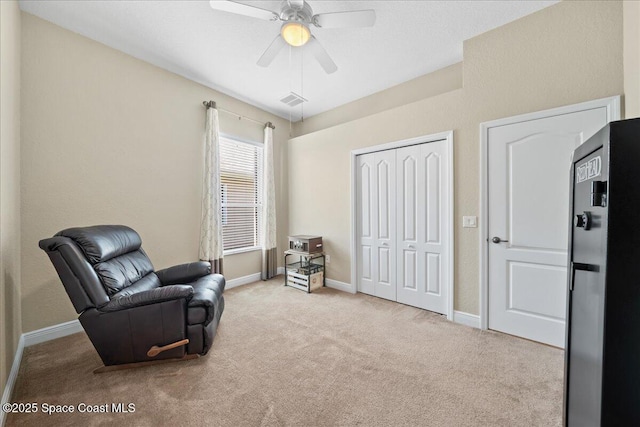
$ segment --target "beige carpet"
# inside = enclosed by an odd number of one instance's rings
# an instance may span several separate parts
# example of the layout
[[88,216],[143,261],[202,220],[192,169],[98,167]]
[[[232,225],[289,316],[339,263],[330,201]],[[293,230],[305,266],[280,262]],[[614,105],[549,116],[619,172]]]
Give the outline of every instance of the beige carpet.
[[96,375],[91,371],[102,363],[84,333],[26,348],[13,400],[53,404],[86,404],[135,403],[134,414],[28,414],[8,416],[8,425],[123,425],[304,426],[351,425],[380,426],[552,426],[561,424],[563,351],[498,333],[482,331],[446,321],[443,316],[361,294],[353,295],[326,288],[310,294],[282,286],[282,278],[225,291],[226,307],[214,346],[208,355],[198,360]]

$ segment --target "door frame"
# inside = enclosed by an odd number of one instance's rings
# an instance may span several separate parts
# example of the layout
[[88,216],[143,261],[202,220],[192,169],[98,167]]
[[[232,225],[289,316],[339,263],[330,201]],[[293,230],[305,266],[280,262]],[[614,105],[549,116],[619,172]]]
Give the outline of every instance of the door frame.
[[489,217],[488,194],[488,135],[490,129],[522,122],[535,120],[594,109],[606,107],[607,122],[620,119],[621,96],[614,96],[605,98],[524,114],[480,123],[480,203],[479,210],[480,214],[479,229],[479,276],[480,280],[479,295],[480,306],[479,311],[481,329],[488,329],[489,290],[488,285],[489,264],[488,251],[489,240],[488,229]]
[[352,290],[354,294],[358,292],[357,269],[357,250],[356,246],[357,238],[357,203],[356,190],[357,168],[357,156],[371,153],[444,140],[446,141],[448,160],[447,164],[448,174],[444,178],[448,180],[449,186],[449,192],[442,197],[449,207],[449,224],[444,234],[450,243],[448,251],[449,263],[445,266],[449,273],[449,283],[443,284],[448,289],[447,314],[447,319],[453,321],[454,307],[454,222],[455,215],[454,210],[454,189],[453,130],[443,132],[416,137],[353,150],[350,153],[350,164],[351,168],[350,179],[350,188],[351,222],[350,226],[351,248],[351,276]]

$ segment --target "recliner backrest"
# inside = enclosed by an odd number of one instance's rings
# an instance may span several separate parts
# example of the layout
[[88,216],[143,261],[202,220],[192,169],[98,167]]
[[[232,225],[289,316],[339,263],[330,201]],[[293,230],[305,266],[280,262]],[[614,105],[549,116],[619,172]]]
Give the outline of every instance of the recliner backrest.
[[71,238],[81,249],[88,260],[92,265],[109,297],[129,286],[155,270],[153,265],[141,247],[142,242],[138,233],[129,227],[118,225],[101,225],[97,226],[65,229],[55,235]]
[[101,225],[96,226],[66,229],[58,233],[52,238],[40,241],[40,247],[47,252],[58,273],[77,312],[80,313],[89,308],[101,306],[109,302],[109,298],[154,271],[153,265],[141,247],[141,238],[133,229],[120,225]]
[[77,313],[81,313],[90,308],[99,307],[109,302],[109,298],[98,276],[76,243],[67,237],[57,236],[41,240],[39,244],[40,248],[46,251],[60,278],[68,294]]

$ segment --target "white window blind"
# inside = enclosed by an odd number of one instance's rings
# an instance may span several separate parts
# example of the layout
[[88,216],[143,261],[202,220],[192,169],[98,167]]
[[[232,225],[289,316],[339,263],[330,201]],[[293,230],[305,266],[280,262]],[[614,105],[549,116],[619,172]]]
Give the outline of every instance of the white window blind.
[[220,164],[223,247],[225,251],[245,249],[260,246],[259,237],[259,231],[262,199],[262,166],[263,148],[253,144],[222,137],[220,141]]

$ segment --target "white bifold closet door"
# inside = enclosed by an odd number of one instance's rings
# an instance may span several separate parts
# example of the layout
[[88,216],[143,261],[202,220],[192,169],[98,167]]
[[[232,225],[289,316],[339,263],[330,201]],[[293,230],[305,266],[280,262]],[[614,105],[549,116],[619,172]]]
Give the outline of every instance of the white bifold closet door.
[[365,293],[445,314],[448,309],[448,269],[449,243],[445,236],[445,227],[450,216],[448,203],[443,203],[449,191],[446,167],[448,163],[446,141],[443,140],[358,156],[357,197],[357,237],[358,290]]

